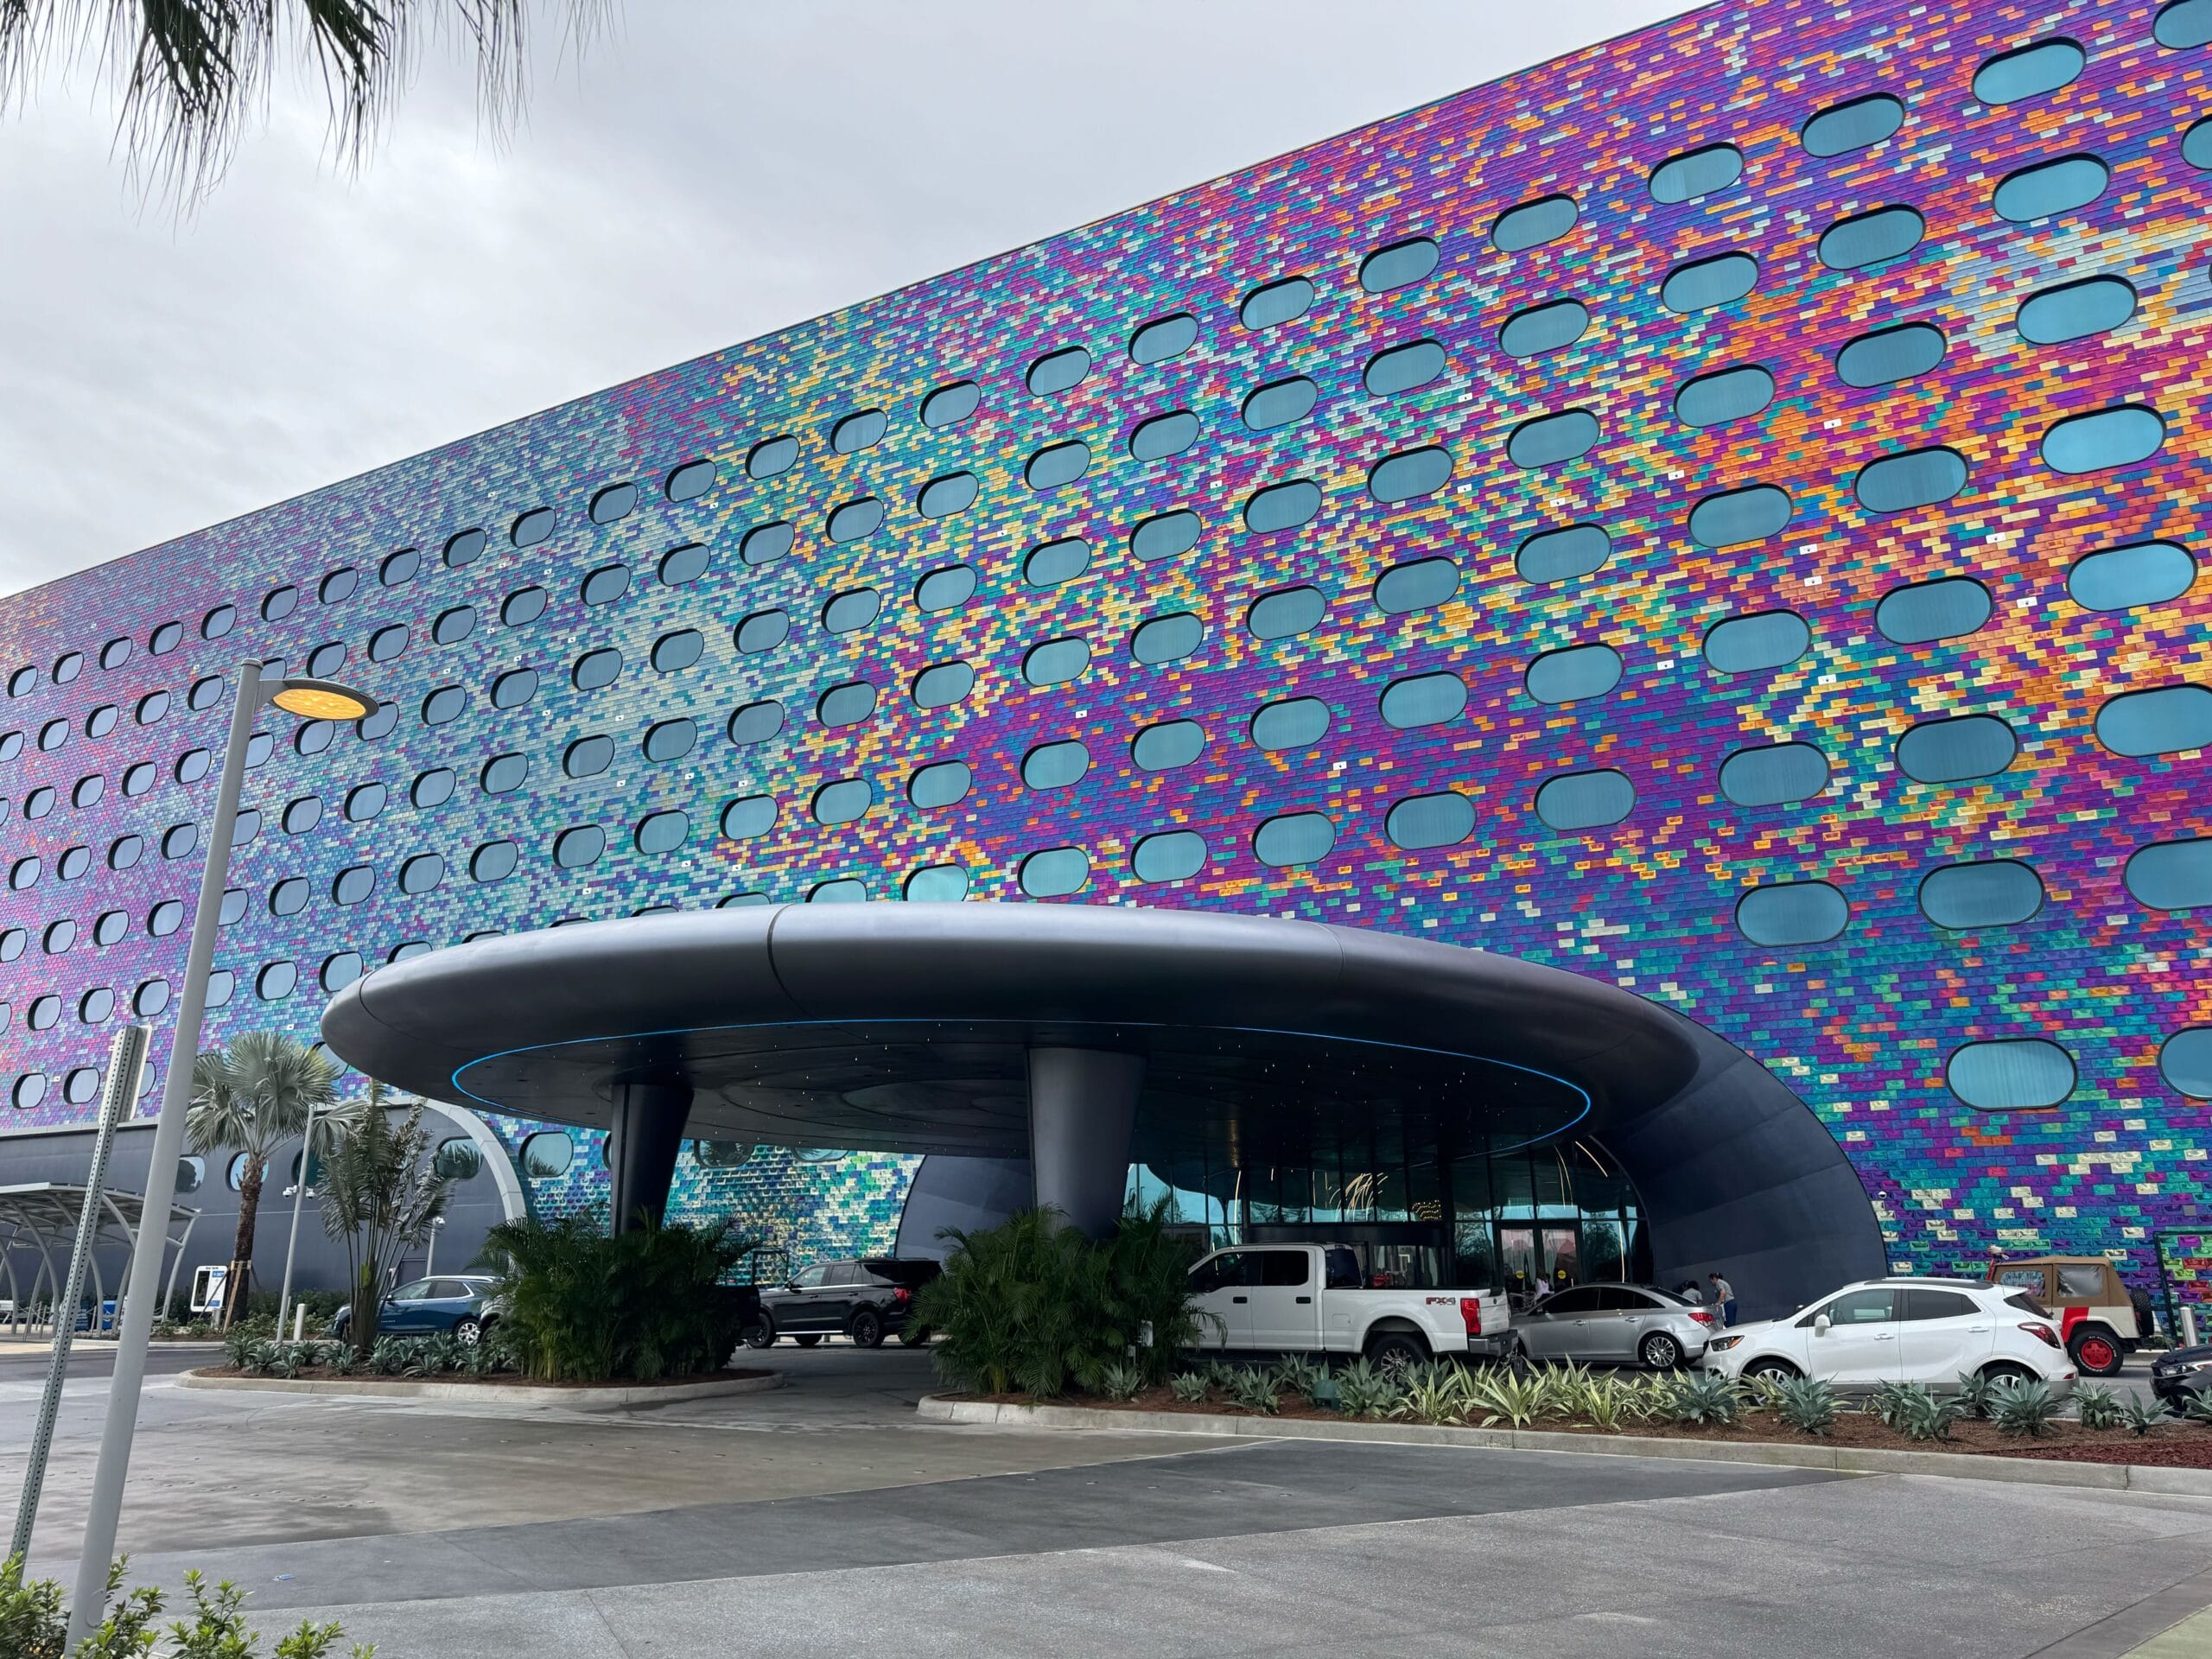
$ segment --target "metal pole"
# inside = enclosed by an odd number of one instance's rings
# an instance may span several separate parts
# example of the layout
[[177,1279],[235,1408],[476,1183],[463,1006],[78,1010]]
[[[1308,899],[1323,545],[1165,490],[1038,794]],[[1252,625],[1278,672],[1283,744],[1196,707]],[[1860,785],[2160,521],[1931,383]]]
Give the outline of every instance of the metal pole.
[[286,1257],[276,1329],[278,1340],[283,1340],[289,1310],[298,1233],[303,1201],[312,1168],[312,1148],[318,1108],[311,1105],[303,1139],[300,1172],[295,1187],[295,1202],[290,1221]]
[[137,1101],[150,1028],[143,1024],[128,1024],[117,1030],[111,1048],[105,1090],[87,1178],[82,1212],[72,1255],[64,1298],[71,1316],[57,1324],[47,1378],[22,1485],[10,1554],[18,1557],[28,1555],[74,1332],[74,1312],[99,1230],[105,1181],[117,1126],[124,1113]]
[[[237,695],[205,860],[134,1254],[134,1281],[143,1287],[160,1282],[160,1256],[166,1244],[204,1012],[248,742],[264,698],[257,660],[240,664]],[[155,1299],[142,1294],[131,1298],[122,1321],[65,1644],[71,1652],[96,1629],[105,1612],[105,1590],[137,1420]]]

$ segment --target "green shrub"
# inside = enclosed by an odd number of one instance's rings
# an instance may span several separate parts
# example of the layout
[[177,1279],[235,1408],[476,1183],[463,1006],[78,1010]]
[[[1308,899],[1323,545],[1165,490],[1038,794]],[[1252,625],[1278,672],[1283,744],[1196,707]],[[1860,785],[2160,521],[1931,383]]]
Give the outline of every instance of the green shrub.
[[1379,1418],[1389,1414],[1403,1395],[1400,1382],[1361,1357],[1334,1375],[1338,1408],[1344,1416],[1357,1418]]
[[1211,1387],[1207,1378],[1202,1372],[1186,1371],[1173,1375],[1169,1384],[1175,1401],[1185,1403],[1202,1403],[1205,1399]]
[[2212,1400],[2201,1394],[2192,1394],[2181,1406],[2181,1414],[2187,1421],[2212,1426]]
[[1965,1413],[1965,1408],[1955,1398],[1939,1396],[1924,1389],[1903,1403],[1891,1427],[1915,1443],[1950,1440],[1953,1426]]
[[1669,1414],[1679,1424],[1696,1426],[1727,1426],[1736,1421],[1744,1405],[1744,1393],[1732,1379],[1711,1372],[1693,1372],[1675,1379],[1670,1391]]
[[524,1374],[543,1382],[648,1381],[715,1370],[726,1361],[736,1340],[730,1300],[715,1294],[721,1279],[752,1247],[734,1234],[731,1219],[702,1227],[648,1225],[610,1237],[582,1216],[548,1224],[530,1218],[501,1223],[487,1234],[486,1255],[507,1263],[495,1287],[508,1306],[495,1331],[514,1352]]
[[2134,1435],[2143,1437],[2163,1421],[2166,1414],[2163,1405],[2154,1398],[2146,1402],[2141,1393],[2131,1391],[2129,1397],[2119,1406],[2119,1422]]
[[1325,1383],[1329,1375],[1327,1366],[1304,1355],[1294,1354],[1284,1357],[1278,1363],[1274,1373],[1281,1391],[1299,1394],[1312,1402]]
[[1987,1418],[1990,1414],[1998,1385],[1986,1374],[1980,1372],[1965,1372],[1959,1375],[1955,1395],[1964,1414],[1974,1418]]
[[1109,1399],[1125,1402],[1135,1399],[1146,1387],[1143,1373],[1135,1366],[1125,1362],[1117,1362],[1106,1367],[1101,1376],[1100,1389]]
[[1111,1236],[1094,1242],[1049,1211],[1025,1210],[994,1229],[944,1233],[955,1244],[942,1273],[918,1293],[912,1319],[937,1333],[934,1360],[940,1374],[957,1386],[988,1393],[1015,1392],[1038,1398],[1099,1388],[1109,1365],[1134,1364],[1147,1387],[1166,1380],[1182,1352],[1196,1345],[1203,1329],[1188,1287],[1189,1249],[1166,1230],[1166,1201],[1126,1212]]
[[1914,1408],[1917,1396],[1930,1394],[1923,1384],[1891,1380],[1882,1382],[1867,1399],[1863,1408],[1866,1414],[1875,1417],[1893,1430],[1899,1429],[1900,1419],[1908,1408]]
[[1403,1379],[1403,1397],[1393,1409],[1392,1415],[1409,1417],[1429,1425],[1455,1425],[1463,1421],[1468,1408],[1467,1373],[1459,1366],[1433,1361],[1409,1368]]
[[2047,1383],[2040,1380],[2026,1381],[2013,1380],[1999,1384],[1993,1394],[1989,1412],[2001,1434],[2010,1437],[2040,1437],[2047,1433],[2057,1416],[2059,1403]]
[[1276,1415],[1280,1402],[1274,1377],[1271,1370],[1254,1365],[1242,1370],[1230,1392],[1231,1402],[1241,1409],[1262,1415]]
[[[247,1593],[227,1580],[210,1589],[196,1570],[184,1579],[191,1618],[170,1622],[166,1631],[170,1644],[159,1649],[172,1659],[259,1659],[261,1637],[246,1625],[242,1611]],[[22,1557],[15,1556],[0,1564],[0,1656],[7,1659],[63,1659],[68,1624],[60,1585],[53,1579],[25,1582]],[[108,1574],[100,1622],[69,1659],[150,1659],[162,1639],[156,1624],[167,1604],[162,1592],[143,1586],[120,1597],[128,1565],[126,1557],[115,1561]],[[276,1643],[271,1659],[327,1659],[344,1635],[340,1625],[305,1621]],[[355,1644],[351,1659],[372,1659],[373,1648]]]
[[2074,1395],[2080,1421],[2085,1428],[2094,1430],[2110,1429],[2120,1421],[2120,1408],[2117,1396],[2111,1389],[2093,1382],[2084,1382],[2078,1386]]
[[1234,1386],[1240,1368],[1217,1358],[1207,1361],[1202,1370],[1210,1387],[1225,1392]]
[[1464,1415],[1471,1421],[1477,1413],[1483,1414],[1480,1427],[1493,1427],[1503,1421],[1516,1429],[1524,1427],[1550,1408],[1558,1389],[1547,1371],[1540,1370],[1523,1374],[1513,1370],[1497,1368],[1470,1374],[1463,1389],[1466,1402]]
[[1784,1423],[1800,1432],[1822,1438],[1833,1430],[1838,1414],[1838,1399],[1834,1387],[1823,1380],[1807,1377],[1781,1378],[1776,1390],[1776,1410]]

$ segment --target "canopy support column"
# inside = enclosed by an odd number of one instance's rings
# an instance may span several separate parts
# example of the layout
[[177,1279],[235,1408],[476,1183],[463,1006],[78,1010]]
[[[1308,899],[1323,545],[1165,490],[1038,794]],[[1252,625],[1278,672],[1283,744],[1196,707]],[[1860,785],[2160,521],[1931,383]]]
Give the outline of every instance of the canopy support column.
[[618,1234],[662,1220],[692,1099],[692,1089],[687,1082],[638,1081],[616,1084],[613,1092],[613,1111],[609,1145],[609,1162],[612,1179],[611,1231]]
[[1146,1070],[1143,1056],[1077,1048],[1032,1047],[1027,1052],[1030,1141],[1034,1200],[1038,1207],[1055,1209],[1085,1234],[1098,1238],[1111,1231],[1122,1213],[1136,1108]]

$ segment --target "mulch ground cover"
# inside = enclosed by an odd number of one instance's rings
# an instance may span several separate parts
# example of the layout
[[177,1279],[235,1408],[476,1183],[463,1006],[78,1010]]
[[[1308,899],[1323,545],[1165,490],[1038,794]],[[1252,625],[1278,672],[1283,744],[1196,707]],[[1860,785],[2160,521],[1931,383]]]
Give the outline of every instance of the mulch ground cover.
[[641,1381],[611,1379],[602,1382],[540,1382],[514,1371],[480,1376],[454,1372],[414,1377],[375,1373],[359,1369],[342,1376],[326,1365],[301,1369],[287,1377],[226,1364],[199,1368],[199,1374],[212,1377],[352,1382],[407,1382],[423,1381],[467,1385],[521,1386],[584,1391],[611,1388],[632,1389],[684,1386],[703,1382],[753,1379],[774,1374],[767,1370],[735,1369]]

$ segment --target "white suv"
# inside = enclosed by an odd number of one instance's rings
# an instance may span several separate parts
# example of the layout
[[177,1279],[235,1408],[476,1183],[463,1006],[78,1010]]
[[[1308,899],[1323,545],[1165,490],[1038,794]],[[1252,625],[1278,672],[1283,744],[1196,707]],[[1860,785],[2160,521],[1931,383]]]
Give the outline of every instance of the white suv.
[[1813,1376],[1847,1389],[1870,1389],[1889,1381],[1917,1382],[1937,1388],[1954,1387],[1961,1373],[1979,1372],[1993,1381],[2040,1379],[2063,1397],[2072,1393],[2075,1367],[2049,1315],[2033,1296],[2016,1288],[1958,1280],[1886,1279],[1854,1283],[1787,1318],[1738,1326],[1711,1338],[1703,1353],[1702,1368],[1727,1376]]

